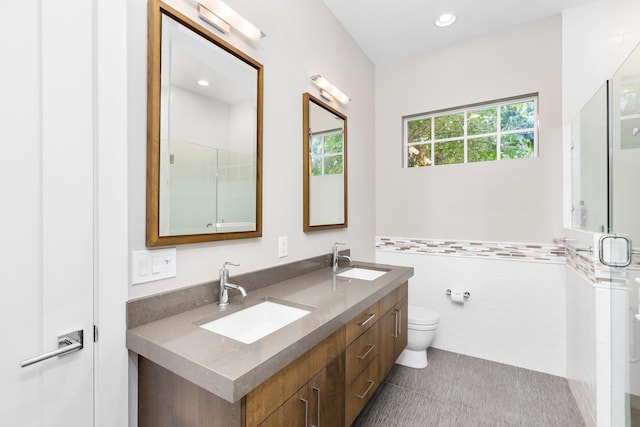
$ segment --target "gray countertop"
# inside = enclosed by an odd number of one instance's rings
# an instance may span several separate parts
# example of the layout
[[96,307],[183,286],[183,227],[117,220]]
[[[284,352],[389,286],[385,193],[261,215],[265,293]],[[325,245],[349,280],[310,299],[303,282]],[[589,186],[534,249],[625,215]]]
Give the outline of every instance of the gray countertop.
[[[358,262],[354,261],[353,265],[389,271],[373,281],[337,277],[328,267],[252,291],[244,299],[236,292],[231,291],[230,304],[222,308],[213,303],[132,328],[127,331],[127,348],[134,352],[181,376],[208,391],[230,402],[236,402],[256,387],[337,330],[352,318],[408,280],[413,274],[413,268]],[[266,298],[312,307],[311,313],[251,344],[245,344],[204,329],[200,325],[263,301]]]

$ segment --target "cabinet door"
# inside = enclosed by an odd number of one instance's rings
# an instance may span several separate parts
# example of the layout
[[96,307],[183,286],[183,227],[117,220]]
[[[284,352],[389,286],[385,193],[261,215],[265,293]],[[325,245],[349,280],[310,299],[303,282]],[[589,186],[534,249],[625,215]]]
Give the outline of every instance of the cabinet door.
[[301,388],[279,408],[260,424],[260,427],[277,427],[288,426],[295,427],[300,426],[309,427],[336,426],[340,424],[344,418],[344,373],[340,357],[328,365],[314,376],[310,381]]
[[[341,328],[330,336],[257,387],[244,398],[245,420],[245,426],[252,427],[259,425],[275,412],[284,407],[285,403],[303,389],[307,388],[309,382],[320,372],[326,368],[331,372],[335,370],[340,373],[335,374],[344,384],[344,362],[345,328]],[[307,401],[316,397],[301,396]],[[288,403],[299,410],[300,405]],[[282,425],[295,425],[291,421]],[[343,389],[340,395],[344,396]],[[279,425],[276,423],[268,425]],[[298,399],[297,403],[302,402]]]
[[379,342],[380,344],[379,359],[380,378],[384,378],[392,367],[396,359],[395,354],[395,343],[397,331],[397,314],[392,308],[384,315],[380,321],[380,335]]
[[406,297],[395,306],[393,310],[395,312],[398,330],[394,339],[394,354],[393,358],[394,362],[400,355],[407,345],[408,333],[408,299]]
[[260,424],[258,425],[261,427],[280,427],[284,426],[299,427],[307,427],[308,425],[307,421],[309,416],[310,405],[307,386],[305,385],[292,396],[279,408]]
[[383,317],[380,322],[380,377],[384,378],[392,367],[395,361],[406,347],[407,343],[407,298],[405,298],[395,305]]
[[308,425],[316,427],[326,427],[337,426],[341,424],[344,417],[344,407],[345,403],[344,390],[344,366],[342,358],[337,358],[309,381],[307,389],[309,400],[309,412]]

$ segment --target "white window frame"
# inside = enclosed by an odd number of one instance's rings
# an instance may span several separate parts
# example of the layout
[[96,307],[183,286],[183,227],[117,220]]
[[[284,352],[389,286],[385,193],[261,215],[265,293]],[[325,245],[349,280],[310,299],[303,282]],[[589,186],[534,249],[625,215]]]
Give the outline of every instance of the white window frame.
[[[430,144],[432,164],[420,167],[437,166],[447,166],[445,165],[435,165],[435,144],[462,140],[464,145],[464,162],[454,164],[468,164],[468,140],[496,136],[496,147],[497,151],[495,160],[501,160],[501,138],[503,135],[516,134],[520,134],[528,132],[533,132],[533,142],[534,144],[532,156],[527,158],[538,157],[538,122],[539,118],[538,105],[538,94],[535,93],[526,95],[487,102],[449,109],[439,110],[427,113],[414,114],[402,117],[403,123],[403,168],[410,168],[408,162],[408,155],[409,147],[419,145]],[[533,101],[534,109],[534,126],[531,128],[526,128],[508,131],[502,131],[500,126],[501,120],[501,107],[507,105]],[[496,107],[497,113],[497,128],[496,132],[468,136],[467,126],[468,124],[468,113],[472,111],[486,109]],[[464,124],[464,131],[463,135],[455,137],[442,139],[435,139],[435,121],[436,117],[451,115],[463,112]],[[431,119],[431,140],[426,141],[408,142],[408,123],[415,120]],[[474,163],[485,163],[483,162],[471,162]]]

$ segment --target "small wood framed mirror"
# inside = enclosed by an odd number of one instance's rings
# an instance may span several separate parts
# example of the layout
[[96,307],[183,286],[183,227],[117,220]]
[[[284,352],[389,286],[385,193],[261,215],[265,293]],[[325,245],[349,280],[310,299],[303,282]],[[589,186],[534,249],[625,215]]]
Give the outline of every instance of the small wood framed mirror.
[[347,171],[347,117],[334,108],[308,93],[303,93],[303,228],[305,232],[338,228],[346,228],[348,224]]

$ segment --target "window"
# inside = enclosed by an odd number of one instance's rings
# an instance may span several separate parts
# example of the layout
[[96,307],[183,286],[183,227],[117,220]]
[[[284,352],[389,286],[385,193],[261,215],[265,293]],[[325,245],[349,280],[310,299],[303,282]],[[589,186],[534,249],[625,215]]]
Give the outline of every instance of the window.
[[432,113],[408,116],[403,118],[404,134],[404,167],[421,167],[435,165],[440,165],[535,157],[537,153],[537,94],[519,98],[499,101]]
[[313,134],[311,136],[311,176],[317,176],[339,174],[343,174],[343,132],[341,128],[336,130]]

